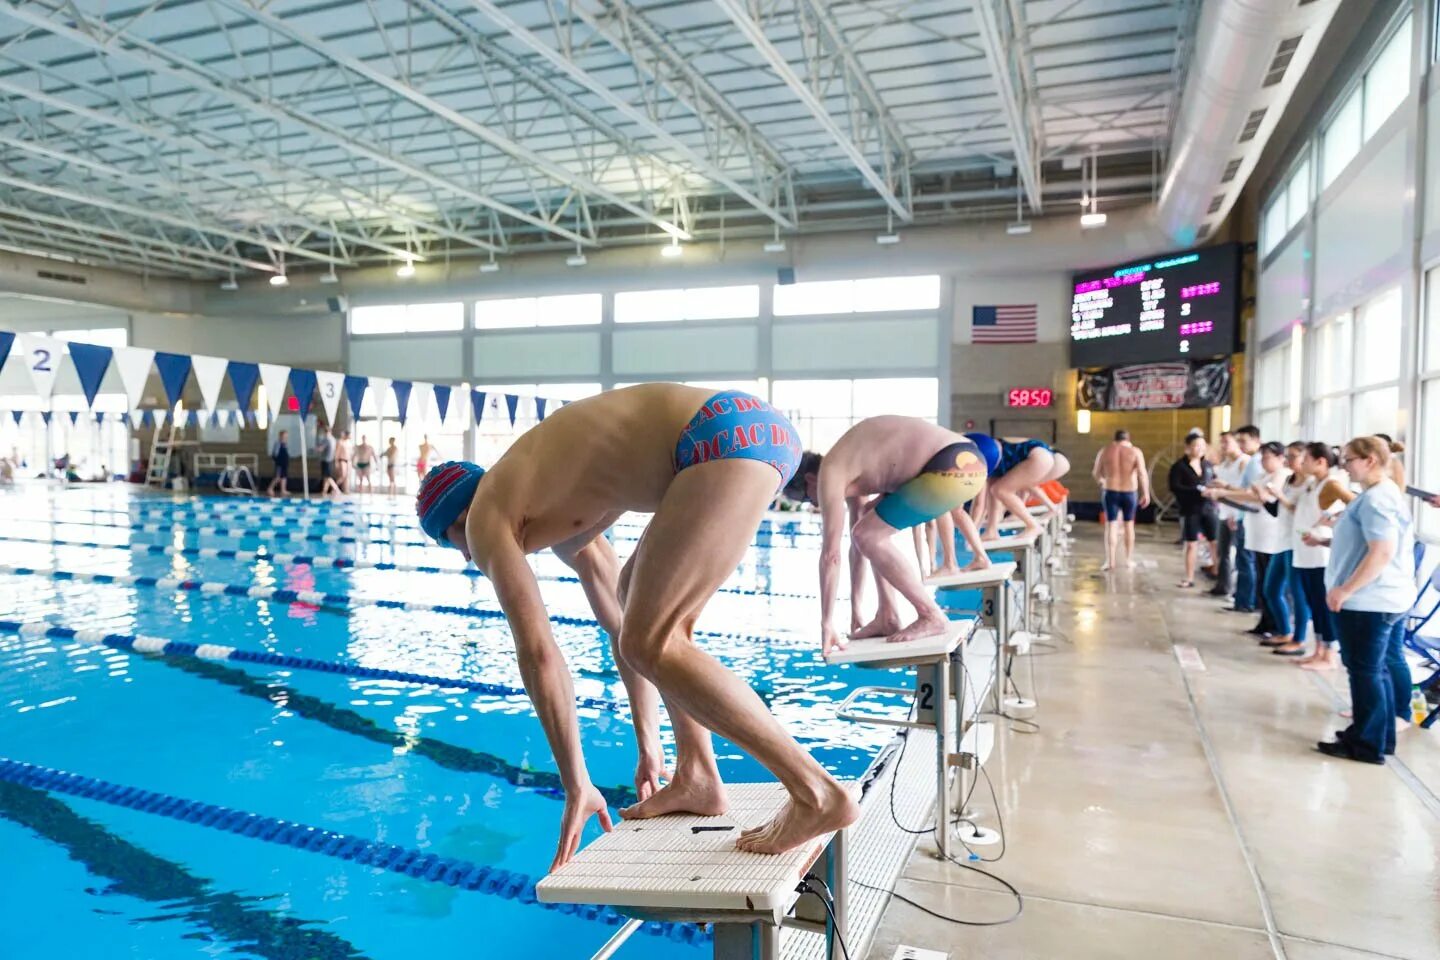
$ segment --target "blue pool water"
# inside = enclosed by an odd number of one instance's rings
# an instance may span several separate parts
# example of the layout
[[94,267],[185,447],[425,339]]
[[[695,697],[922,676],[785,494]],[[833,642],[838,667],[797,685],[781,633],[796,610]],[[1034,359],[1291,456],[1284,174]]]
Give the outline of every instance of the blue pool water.
[[[291,821],[540,878],[552,858],[562,804],[550,792],[527,785],[529,771],[553,772],[553,761],[528,702],[356,677],[221,662],[144,656],[74,642],[0,632],[0,757]],[[87,799],[0,783],[0,918],[9,921],[8,960],[75,955],[152,960],[213,956],[286,960],[526,955],[589,957],[615,928],[529,903],[406,876]],[[10,566],[179,578],[499,609],[486,580],[457,574],[335,569],[132,552],[128,544],[255,548],[261,540],[196,536],[185,529],[212,526],[356,534],[335,520],[384,520],[376,539],[419,539],[404,502],[379,501],[362,515],[349,506],[238,510],[236,502],[196,497],[182,503],[107,487],[54,493],[32,487],[0,497],[0,561]],[[521,683],[504,621],[397,609],[330,610],[309,605],[132,586],[55,581],[48,576],[0,574],[0,621],[39,621],[517,686]],[[836,775],[857,777],[890,735],[836,720],[833,705],[857,684],[885,682],[875,671],[819,663],[815,590],[819,526],[808,520],[767,522],[729,585],[749,591],[719,594],[701,618],[705,647],[753,685],[789,730]],[[579,712],[591,777],[598,786],[628,789],[633,773],[632,731],[625,713],[588,707]],[[624,694],[598,626],[554,627],[583,696],[623,701]],[[455,567],[459,554],[432,547],[285,542],[273,551]],[[641,934],[622,949],[621,957],[701,957],[707,947]],[[579,585],[543,578],[541,588],[552,616],[591,617]],[[716,743],[723,775],[732,780],[771,778],[730,744]],[[616,547],[627,557],[642,526],[638,517],[616,525]],[[559,577],[569,572],[549,554],[533,558],[539,575]],[[120,549],[56,544],[56,540],[113,543]],[[129,526],[158,521],[165,532],[139,532]]]

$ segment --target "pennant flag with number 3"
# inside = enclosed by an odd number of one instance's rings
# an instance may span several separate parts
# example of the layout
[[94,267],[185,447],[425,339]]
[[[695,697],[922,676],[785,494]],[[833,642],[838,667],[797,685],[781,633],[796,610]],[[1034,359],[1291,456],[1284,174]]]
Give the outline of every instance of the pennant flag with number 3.
[[345,377],[343,373],[324,371],[314,371],[318,388],[326,415],[327,423],[334,425],[343,391]]

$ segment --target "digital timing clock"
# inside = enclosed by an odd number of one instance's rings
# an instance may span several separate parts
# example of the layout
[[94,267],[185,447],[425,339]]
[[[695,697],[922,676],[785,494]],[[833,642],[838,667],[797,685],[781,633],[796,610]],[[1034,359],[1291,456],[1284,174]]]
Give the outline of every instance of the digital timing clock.
[[1011,388],[1006,395],[1006,406],[1014,408],[1048,408],[1053,404],[1054,392],[1049,388]]

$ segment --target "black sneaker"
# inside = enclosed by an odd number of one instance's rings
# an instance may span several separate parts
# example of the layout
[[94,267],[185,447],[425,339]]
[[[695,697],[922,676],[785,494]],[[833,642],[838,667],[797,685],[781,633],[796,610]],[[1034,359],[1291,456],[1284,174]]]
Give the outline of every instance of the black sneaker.
[[1321,741],[1316,744],[1317,751],[1329,757],[1352,760],[1358,762],[1376,765],[1384,765],[1383,757],[1372,758],[1358,754],[1346,741]]
[[1227,598],[1231,595],[1229,591],[1221,587],[1217,587],[1207,591],[1208,595],[1220,598]]

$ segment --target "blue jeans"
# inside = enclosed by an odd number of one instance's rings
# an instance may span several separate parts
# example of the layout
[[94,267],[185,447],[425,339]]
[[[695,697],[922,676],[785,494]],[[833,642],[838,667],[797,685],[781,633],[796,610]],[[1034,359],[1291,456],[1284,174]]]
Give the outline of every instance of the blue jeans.
[[[1401,614],[1342,609],[1337,616],[1342,658],[1348,671],[1354,721],[1340,736],[1355,753],[1365,759],[1374,760],[1394,753],[1396,741],[1397,694],[1400,687],[1396,673],[1392,651]],[[1403,674],[1406,701],[1409,695],[1408,667]]]
[[1265,600],[1273,618],[1277,635],[1292,635],[1293,642],[1302,643],[1306,640],[1306,630],[1309,620],[1309,609],[1297,579],[1293,574],[1292,551],[1286,550],[1270,556],[1264,584]]
[[1312,627],[1318,643],[1323,642],[1333,645],[1337,639],[1337,631],[1334,614],[1326,607],[1325,569],[1321,568],[1293,568],[1293,575],[1298,579],[1302,593],[1309,608]]
[[1386,662],[1394,693],[1395,715],[1409,723],[1413,720],[1409,702],[1413,687],[1412,675],[1404,654],[1405,618],[1403,614],[1392,628],[1390,639],[1387,647]]
[[1236,583],[1234,595],[1234,604],[1237,609],[1246,610],[1254,610],[1257,604],[1256,563],[1254,553],[1246,548],[1244,524],[1239,522],[1234,532]]

